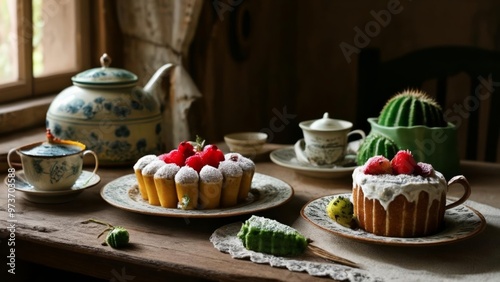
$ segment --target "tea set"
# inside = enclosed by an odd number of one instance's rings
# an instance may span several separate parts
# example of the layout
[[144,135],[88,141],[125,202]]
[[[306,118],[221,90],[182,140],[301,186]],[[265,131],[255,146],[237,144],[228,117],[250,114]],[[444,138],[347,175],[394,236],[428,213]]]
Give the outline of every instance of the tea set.
[[[12,167],[11,158],[15,153],[20,157],[23,170],[16,173],[16,188],[26,193],[30,200],[37,202],[61,202],[69,200],[84,189],[94,186],[101,180],[96,173],[98,165],[111,166],[125,166],[130,165],[143,155],[159,153],[163,151],[163,141],[164,129],[160,100],[154,93],[155,87],[162,77],[170,73],[174,65],[166,64],[156,71],[144,88],[137,86],[138,76],[128,70],[110,67],[111,57],[104,53],[100,59],[101,67],[86,70],[72,77],[73,85],[65,89],[55,97],[48,110],[46,117],[46,128],[56,137],[63,140],[78,140],[80,145],[51,144],[43,141],[13,149],[8,154],[8,165]],[[86,155],[93,155],[95,167],[92,172],[82,170],[83,165],[93,164],[82,158]]]
[[362,130],[351,130],[353,124],[348,121],[330,118],[328,113],[325,113],[321,119],[300,122],[299,125],[303,132],[304,138],[296,142],[294,148],[298,160],[317,166],[331,166],[343,160],[346,154],[348,137],[354,134],[360,135],[362,141],[366,136]]
[[[48,110],[46,118],[46,126],[57,138],[65,140],[78,140],[81,145],[56,145],[43,142],[22,146],[11,150],[8,156],[8,163],[12,168],[11,157],[15,153],[20,157],[23,169],[16,174],[16,187],[31,196],[31,200],[44,202],[49,201],[56,202],[65,200],[69,197],[57,197],[77,193],[98,183],[100,179],[96,173],[98,164],[106,166],[123,166],[130,165],[143,155],[158,153],[163,150],[163,126],[160,100],[155,95],[153,90],[160,79],[171,71],[175,65],[167,64],[158,69],[143,89],[136,85],[139,77],[127,70],[110,67],[111,59],[106,53],[100,59],[101,67],[87,70],[72,77],[73,85],[65,89],[55,97]],[[88,154],[94,155],[95,165],[93,172],[82,171],[83,157]],[[77,150],[72,153],[67,150]]]
[[[344,177],[350,175],[356,166],[356,154],[358,146],[366,137],[365,133],[360,129],[352,130],[353,124],[345,120],[329,118],[329,113],[324,113],[322,118],[300,122],[299,125],[302,131],[304,138],[298,140],[293,146],[275,150],[270,155],[270,159],[275,163],[281,166],[293,169],[298,173],[308,176],[319,178],[333,178]],[[348,137],[352,135],[359,135],[360,139],[348,142]]]
[[[87,149],[85,144],[74,141],[63,143],[53,143],[49,140],[26,145],[11,149],[7,156],[7,160],[10,167],[14,167],[13,157],[16,153],[20,159],[22,167],[21,171],[16,172],[15,183],[17,189],[26,193],[27,198],[32,201],[46,203],[63,202],[71,200],[84,190],[93,186],[100,182],[100,178],[97,174],[99,163],[97,155],[94,151]],[[92,155],[94,160],[94,167],[92,172],[83,170],[84,158],[87,155]]]

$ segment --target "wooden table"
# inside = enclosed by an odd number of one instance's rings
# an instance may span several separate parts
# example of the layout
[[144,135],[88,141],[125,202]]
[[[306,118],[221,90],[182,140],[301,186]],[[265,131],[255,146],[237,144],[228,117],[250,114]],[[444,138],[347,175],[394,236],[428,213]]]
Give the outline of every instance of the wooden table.
[[[99,174],[102,180],[97,186],[86,190],[73,201],[61,204],[37,204],[25,200],[22,192],[15,192],[14,218],[9,219],[8,198],[7,187],[3,185],[0,194],[0,215],[2,244],[6,247],[4,239],[15,236],[15,259],[36,263],[50,267],[115,281],[192,281],[216,280],[223,281],[306,281],[325,281],[325,278],[315,278],[303,273],[296,273],[283,269],[273,268],[267,265],[259,265],[246,260],[237,260],[215,249],[209,239],[214,230],[226,224],[245,220],[250,215],[213,219],[193,219],[158,217],[125,211],[110,205],[101,198],[100,191],[103,186],[120,176],[132,173],[132,168],[113,169],[101,167]],[[257,214],[276,219],[290,226],[300,215],[300,209],[311,199],[330,194],[350,191],[352,181],[350,177],[335,179],[318,179],[300,175],[289,169],[278,166],[266,160],[257,164],[257,172],[273,176],[283,180],[293,186],[295,194],[292,199],[281,206]],[[500,165],[472,162],[462,162],[462,171],[472,185],[472,200],[500,208]],[[131,243],[129,247],[117,250],[101,244],[103,238],[97,239],[97,235],[103,231],[103,226],[96,224],[85,224],[81,222],[93,218],[128,228],[130,233]],[[11,224],[11,219],[15,219],[15,233],[5,227]],[[16,273],[27,272],[31,270],[17,268]],[[7,177],[4,171],[2,179]]]

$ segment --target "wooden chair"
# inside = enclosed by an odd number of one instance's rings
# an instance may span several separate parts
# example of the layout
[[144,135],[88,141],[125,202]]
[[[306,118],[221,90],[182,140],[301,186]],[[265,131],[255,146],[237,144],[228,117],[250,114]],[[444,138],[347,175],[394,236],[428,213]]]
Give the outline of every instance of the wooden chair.
[[[358,78],[358,94],[356,126],[368,132],[370,127],[366,121],[367,117],[377,117],[386,101],[395,94],[409,88],[422,89],[423,84],[430,80],[435,80],[434,97],[442,107],[444,111],[449,113],[457,108],[446,108],[447,96],[451,96],[448,90],[448,79],[453,76],[464,73],[470,78],[470,87],[467,98],[463,102],[463,106],[467,112],[467,117],[462,113],[460,122],[467,123],[466,140],[458,142],[466,142],[465,148],[465,159],[476,160],[478,156],[478,135],[480,131],[486,130],[486,140],[484,148],[479,148],[485,151],[485,161],[496,162],[499,139],[500,117],[500,53],[473,47],[453,46],[443,46],[419,50],[385,62],[380,61],[380,51],[376,49],[364,49],[359,53]],[[488,111],[487,107],[489,103],[489,112],[486,124],[480,121],[480,111]],[[488,94],[478,94],[481,87],[482,90],[489,89]],[[453,122],[446,114],[448,121]]]

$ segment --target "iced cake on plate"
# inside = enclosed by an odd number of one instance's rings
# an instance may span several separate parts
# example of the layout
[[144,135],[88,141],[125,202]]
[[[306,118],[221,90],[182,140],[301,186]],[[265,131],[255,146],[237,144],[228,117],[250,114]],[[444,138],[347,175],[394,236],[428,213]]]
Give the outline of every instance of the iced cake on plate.
[[354,216],[360,228],[380,236],[401,237],[417,237],[429,235],[436,233],[443,227],[443,219],[446,202],[447,182],[441,173],[433,169],[430,164],[422,163],[416,163],[409,151],[403,150],[398,152],[391,161],[382,156],[375,156],[371,158],[362,166],[357,167],[353,173],[352,201],[354,208]]

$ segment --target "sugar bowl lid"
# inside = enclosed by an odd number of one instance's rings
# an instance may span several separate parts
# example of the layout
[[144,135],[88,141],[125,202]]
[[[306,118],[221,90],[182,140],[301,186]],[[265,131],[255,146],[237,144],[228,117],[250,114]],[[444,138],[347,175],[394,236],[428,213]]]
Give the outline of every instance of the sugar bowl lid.
[[329,116],[328,112],[324,112],[323,118],[315,120],[315,121],[310,124],[310,129],[319,130],[328,130],[337,129],[342,126],[339,122],[338,120],[333,119],[329,118]]
[[137,75],[127,70],[122,69],[118,68],[112,68],[108,66],[111,64],[111,58],[106,53],[101,56],[100,60],[101,66],[100,68],[95,68],[84,71],[72,77],[73,84],[80,86],[96,87],[117,86],[121,87],[128,86],[134,86],[138,80]]

